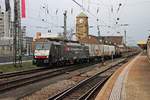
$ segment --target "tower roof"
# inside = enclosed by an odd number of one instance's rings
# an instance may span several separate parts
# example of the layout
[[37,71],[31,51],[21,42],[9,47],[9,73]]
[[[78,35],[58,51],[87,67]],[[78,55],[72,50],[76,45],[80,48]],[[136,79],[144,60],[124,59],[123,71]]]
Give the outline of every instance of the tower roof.
[[88,17],[85,13],[81,12],[77,17]]

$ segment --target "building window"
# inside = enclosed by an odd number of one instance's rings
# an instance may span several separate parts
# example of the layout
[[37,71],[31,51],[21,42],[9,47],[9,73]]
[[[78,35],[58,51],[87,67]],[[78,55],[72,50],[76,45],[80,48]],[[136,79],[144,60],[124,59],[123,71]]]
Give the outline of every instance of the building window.
[[2,48],[3,51],[5,49],[3,45]]

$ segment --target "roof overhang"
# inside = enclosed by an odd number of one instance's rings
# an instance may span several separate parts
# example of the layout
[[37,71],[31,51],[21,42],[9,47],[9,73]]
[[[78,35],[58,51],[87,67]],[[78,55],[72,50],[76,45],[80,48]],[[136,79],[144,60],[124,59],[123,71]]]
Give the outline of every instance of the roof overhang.
[[139,41],[137,44],[141,49],[146,50],[147,49],[147,45],[146,41]]

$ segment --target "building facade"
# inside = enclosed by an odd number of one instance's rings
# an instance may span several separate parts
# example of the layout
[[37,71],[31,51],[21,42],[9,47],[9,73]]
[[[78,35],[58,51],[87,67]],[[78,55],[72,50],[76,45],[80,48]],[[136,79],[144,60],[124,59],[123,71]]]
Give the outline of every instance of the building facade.
[[31,37],[27,36],[27,33],[26,26],[23,26],[21,27],[22,39],[23,37],[22,42],[23,40],[22,46],[23,44],[22,49],[22,53],[27,56],[33,55],[32,54],[32,47],[33,37]]
[[0,41],[2,37],[4,37],[5,32],[4,31],[4,12],[1,11],[1,8],[0,11]]
[[86,15],[86,13],[85,15],[82,11],[76,18],[76,35],[77,39],[81,39],[87,37],[89,33],[89,28],[88,21],[88,17]]
[[32,47],[33,37],[27,37],[27,36],[23,38],[23,51],[22,51],[24,55],[30,56],[31,54],[32,56]]
[[10,23],[10,13],[12,12],[8,11],[6,12],[2,11],[1,6],[0,8],[0,57],[7,56],[14,56],[12,55],[13,53],[13,48],[12,50],[13,46],[13,34],[12,36],[13,31],[10,29],[13,27],[9,27],[14,25]]

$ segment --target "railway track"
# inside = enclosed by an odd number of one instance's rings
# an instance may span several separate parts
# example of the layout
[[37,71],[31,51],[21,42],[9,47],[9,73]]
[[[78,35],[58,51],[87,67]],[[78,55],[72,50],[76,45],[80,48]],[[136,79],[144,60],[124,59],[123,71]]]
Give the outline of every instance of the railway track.
[[[0,74],[0,79],[9,78],[13,77],[18,76],[24,75],[31,74],[44,71],[51,69],[47,67],[43,67],[45,68],[38,68],[30,70],[20,71],[16,72],[12,72],[8,73]],[[127,57],[133,56],[133,53],[132,55],[128,55]],[[126,57],[126,56],[125,55],[125,57]]]
[[41,68],[33,70],[30,70],[13,73],[3,74],[0,75],[0,93],[4,93],[11,90],[16,89],[20,87],[24,87],[23,86],[31,84],[36,82],[41,81],[45,79],[52,78],[62,74],[66,74],[64,73],[72,71],[79,69],[89,66],[96,64],[97,63],[92,63],[88,64],[84,64],[83,66],[83,64],[71,66],[66,67],[62,68],[53,69],[45,68]]
[[31,73],[35,73],[47,70],[49,68],[37,68],[35,69],[22,71],[12,72],[8,73],[0,74],[0,79],[14,77],[20,75],[30,74]]
[[51,69],[45,68],[32,70],[19,72],[13,73],[4,74],[0,76],[1,77],[0,82],[0,93],[3,93],[8,91],[12,89],[14,89],[27,85],[43,80],[49,78],[55,77],[62,74],[72,71],[82,68],[92,65],[96,64],[94,63],[90,63],[92,64],[88,64],[80,65],[80,68],[79,65],[70,66],[61,68],[53,69]]
[[107,69],[99,73],[97,73],[97,74],[82,81],[76,85],[68,89],[64,90],[64,91],[53,96],[48,99],[49,100],[94,100],[95,96],[96,96],[95,93],[96,91],[101,89],[104,84],[115,71],[120,66],[126,62],[126,59],[125,59],[121,61],[120,62],[115,64],[111,66]]

